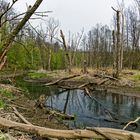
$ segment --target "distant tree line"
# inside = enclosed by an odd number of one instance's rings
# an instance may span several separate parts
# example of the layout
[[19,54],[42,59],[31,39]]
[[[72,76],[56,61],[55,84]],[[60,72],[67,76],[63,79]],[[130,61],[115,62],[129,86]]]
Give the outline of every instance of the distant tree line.
[[[62,69],[67,69],[66,59],[65,55],[66,51],[64,48],[62,39],[60,37],[60,26],[59,21],[52,18],[48,18],[45,22],[45,27],[35,28],[32,26],[30,22],[26,23],[24,27],[23,27],[15,38],[11,48],[7,53],[7,61],[4,69],[43,69],[47,70]],[[100,68],[104,68],[113,67],[114,62],[114,58],[113,37],[112,30],[114,30],[116,36],[116,31],[117,25],[116,16],[114,16],[112,21],[112,25],[111,29],[108,25],[97,24],[88,31],[88,33],[84,33],[84,30],[81,30],[81,32],[74,34],[69,33],[69,37],[66,37],[67,52],[69,54],[72,67],[82,67],[83,63],[86,61],[88,67],[100,69]],[[124,24],[122,24],[122,18],[121,16],[120,25],[121,28],[120,31],[121,36],[120,41],[123,46],[122,55],[122,67],[132,69],[140,69],[140,15],[138,3],[123,10]],[[18,16],[19,14],[15,12],[14,8],[10,8],[3,17],[1,15],[6,9],[8,4],[5,0],[1,0],[0,3],[0,52],[3,47],[3,40],[6,40],[7,36],[17,24],[21,20],[22,16]]]

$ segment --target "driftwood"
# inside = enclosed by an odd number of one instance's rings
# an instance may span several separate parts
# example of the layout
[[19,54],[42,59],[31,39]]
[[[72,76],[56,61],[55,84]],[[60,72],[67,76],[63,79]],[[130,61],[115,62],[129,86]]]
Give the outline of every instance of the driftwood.
[[[33,125],[26,124],[14,122],[9,120],[3,119],[5,118],[0,117],[0,128],[3,129],[8,129],[6,128],[22,131],[29,133],[36,134],[42,137],[62,138],[68,138],[72,139],[77,138],[105,138],[105,137],[98,133],[90,130],[82,130],[78,129],[74,130],[59,130],[47,128],[42,127]],[[140,134],[128,131],[116,129],[108,128],[98,128],[97,126],[96,130],[99,131],[100,131],[105,134],[110,136],[112,138],[122,140],[130,140],[133,136],[133,140],[140,140]]]
[[47,86],[58,84],[60,82],[65,80],[72,79],[72,78],[80,76],[79,74],[75,74],[77,75],[73,75],[59,79],[55,81],[45,84]]

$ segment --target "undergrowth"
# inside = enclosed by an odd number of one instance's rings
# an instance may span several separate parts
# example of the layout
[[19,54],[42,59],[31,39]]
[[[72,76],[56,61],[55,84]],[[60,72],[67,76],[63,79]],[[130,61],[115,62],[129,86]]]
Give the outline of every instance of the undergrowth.
[[31,73],[28,73],[28,77],[30,78],[34,78],[32,79],[37,78],[44,78],[48,76],[48,74],[46,73],[33,72],[29,72]]
[[140,80],[140,74],[136,74],[132,76],[132,78]]
[[5,107],[6,104],[5,104],[4,100],[5,98],[10,100],[14,98],[14,97],[11,92],[6,89],[2,88],[0,88],[0,109]]
[[1,98],[0,101],[0,109],[5,107],[5,104]]
[[0,88],[0,96],[2,97],[6,97],[12,99],[13,97],[12,93],[6,89],[2,88]]

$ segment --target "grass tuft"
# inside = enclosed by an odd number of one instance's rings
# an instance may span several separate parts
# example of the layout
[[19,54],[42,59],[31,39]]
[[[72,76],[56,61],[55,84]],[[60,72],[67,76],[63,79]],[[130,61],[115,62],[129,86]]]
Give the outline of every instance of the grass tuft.
[[28,72],[28,77],[33,79],[36,78],[44,78],[48,76],[48,74],[46,73],[33,72],[29,73]]
[[135,74],[131,76],[133,77],[132,78],[140,80],[140,74]]

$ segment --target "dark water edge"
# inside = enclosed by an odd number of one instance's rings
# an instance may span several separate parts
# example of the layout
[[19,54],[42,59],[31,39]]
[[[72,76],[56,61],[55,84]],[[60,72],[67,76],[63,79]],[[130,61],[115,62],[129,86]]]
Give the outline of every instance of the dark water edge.
[[[69,122],[70,127],[84,127],[88,126],[93,127],[93,126],[97,127],[109,127],[118,128],[122,129],[124,126],[123,122],[125,122],[132,119],[132,120],[138,117],[140,113],[140,98],[134,98],[116,94],[111,93],[95,92],[91,95],[94,97],[101,103],[99,104],[96,100],[92,100],[87,96],[85,96],[81,90],[72,90],[74,91],[67,92],[57,95],[53,95],[48,98],[46,102],[47,105],[58,109],[62,111],[64,111],[65,106],[67,97],[69,93],[69,99],[67,105],[66,113],[70,114],[74,114],[76,116],[76,120],[73,122]],[[109,115],[107,110],[108,110],[118,116],[118,120],[112,120]],[[106,107],[107,109],[106,111],[105,109]],[[137,131],[139,132],[138,128]]]
[[[54,86],[52,87],[47,87],[41,84],[37,83],[32,83],[24,82],[23,80],[19,79],[17,81],[17,86],[19,86],[23,88],[26,92],[26,96],[27,96],[31,99],[37,99],[41,94],[45,94],[46,96],[46,106],[49,107],[47,106],[63,111],[61,112],[65,112],[68,114],[72,114],[76,116],[76,119],[73,121],[64,121],[71,129],[71,127],[80,128],[84,128],[88,126],[91,127],[106,127],[117,128],[121,129],[126,125],[122,122],[128,122],[128,121],[136,119],[140,114],[140,98],[127,96],[119,94],[105,92],[103,91],[94,91],[92,92],[93,100],[86,96],[82,90],[78,90],[64,91],[63,93],[63,89],[58,88]],[[112,117],[113,115],[117,116],[117,120],[112,120],[108,112],[108,110],[113,113],[111,115]],[[139,127],[134,131],[136,132],[140,132],[140,127]],[[131,130],[136,127],[131,127],[131,128],[127,130]]]

